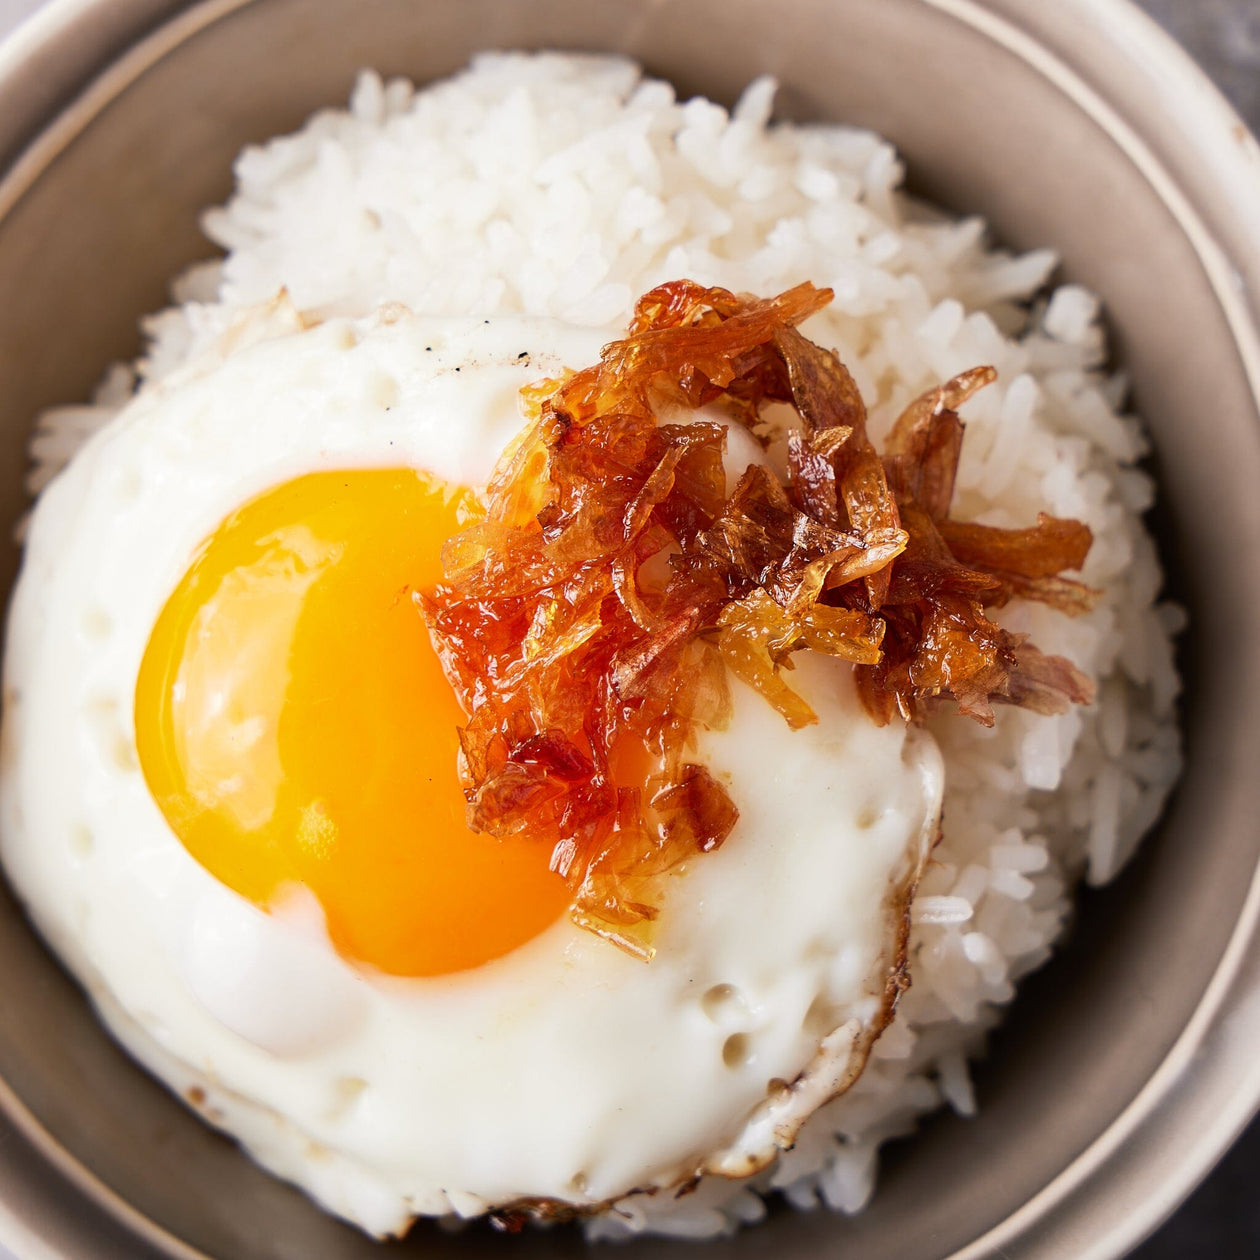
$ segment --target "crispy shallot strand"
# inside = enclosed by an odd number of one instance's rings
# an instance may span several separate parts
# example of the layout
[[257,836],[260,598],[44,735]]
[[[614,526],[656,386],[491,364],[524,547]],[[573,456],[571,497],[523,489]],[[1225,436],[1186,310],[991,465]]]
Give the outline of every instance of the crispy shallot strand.
[[[997,375],[986,366],[962,374],[913,401],[894,425],[882,456],[868,437],[866,407],[853,377],[836,356],[796,330],[833,295],[808,283],[763,300],[681,279],[643,295],[625,338],[606,346],[598,364],[522,392],[532,422],[503,457],[487,489],[485,517],[446,544],[443,583],[415,600],[468,719],[459,736],[469,827],[499,836],[522,834],[551,844],[551,865],[573,889],[573,920],[639,958],[650,959],[664,876],[727,839],[739,815],[725,787],[687,755],[698,727],[719,728],[729,719],[728,672],[753,687],[795,728],[817,719],[782,674],[794,652],[808,650],[853,663],[862,702],[874,721],[919,720],[945,703],[985,724],[999,702],[1050,714],[1092,699],[1092,684],[1065,659],[1045,655],[988,619],[984,610],[1019,596],[1074,614],[1089,609],[1097,593],[1061,573],[1082,566],[1092,538],[1084,524],[1041,516],[1032,528],[1007,530],[948,519],[964,428],[956,409]],[[726,429],[716,422],[660,423],[658,411],[711,406],[751,428],[767,403],[789,403],[801,423],[788,434],[786,483],[757,463],[727,492],[723,462]]]

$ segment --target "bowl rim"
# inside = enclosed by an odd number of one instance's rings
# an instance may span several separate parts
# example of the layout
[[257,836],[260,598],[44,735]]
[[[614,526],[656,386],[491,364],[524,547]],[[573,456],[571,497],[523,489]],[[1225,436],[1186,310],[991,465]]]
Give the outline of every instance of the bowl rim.
[[[1052,6],[1033,0],[915,0],[963,24],[1015,55],[1085,113],[1127,156],[1177,222],[1197,255],[1233,336],[1253,396],[1260,410],[1260,221],[1252,208],[1260,204],[1260,147],[1244,122],[1190,55],[1131,0],[1060,0]],[[979,1260],[1018,1245],[1029,1258],[1062,1254],[1043,1230],[1052,1211],[1059,1246],[1069,1222],[1079,1260],[1114,1260],[1151,1233],[1184,1200],[1260,1108],[1260,1063],[1250,1051],[1260,1027],[1260,865],[1256,866],[1233,933],[1193,1014],[1143,1088],[1097,1137],[1026,1203],[946,1260]],[[22,87],[32,68],[74,44],[81,60],[85,29],[103,44],[121,40],[122,51],[73,68],[48,108],[30,107],[12,123],[13,134],[34,136],[0,174],[0,222],[92,120],[144,73],[186,40],[256,0],[47,0],[0,43],[0,99]],[[71,1186],[143,1241],[183,1260],[212,1260],[128,1204],[60,1144],[0,1077],[0,1112]],[[36,1198],[0,1197],[0,1242],[19,1255],[60,1257],[40,1220],[48,1219]],[[1177,132],[1194,146],[1192,161],[1148,136],[1129,117],[1156,93],[1176,101]],[[1098,87],[1068,60],[1064,46],[1088,30],[1128,74]],[[1174,1163],[1158,1160],[1135,1137],[1156,1122],[1186,1138],[1183,1157]],[[1216,1100],[1208,1124],[1186,1101],[1190,1094]],[[1107,1178],[1127,1188],[1121,1220],[1115,1223],[1116,1190],[1100,1188]],[[1211,225],[1197,206],[1214,194],[1217,222]],[[1111,1225],[1100,1229],[1102,1202],[1110,1202]]]

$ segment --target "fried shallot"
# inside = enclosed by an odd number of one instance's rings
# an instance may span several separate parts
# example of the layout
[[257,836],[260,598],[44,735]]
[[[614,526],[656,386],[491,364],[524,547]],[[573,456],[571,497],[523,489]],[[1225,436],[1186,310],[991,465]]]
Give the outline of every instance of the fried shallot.
[[[681,280],[662,285],[640,298],[626,338],[606,346],[598,364],[524,393],[531,424],[503,458],[485,494],[486,515],[445,545],[443,584],[416,597],[442,664],[468,717],[459,737],[469,827],[503,837],[521,834],[552,844],[551,866],[570,883],[575,922],[647,959],[664,874],[723,844],[739,816],[725,786],[688,757],[697,727],[720,728],[729,717],[728,671],[757,690],[795,728],[818,719],[783,674],[792,653],[806,649],[852,663],[864,706],[875,722],[917,721],[945,704],[988,726],[999,702],[1050,715],[1093,698],[1091,682],[1066,660],[1044,654],[991,620],[985,611],[1019,596],[1079,615],[1097,594],[1061,572],[1081,568],[1092,539],[1086,525],[1043,516],[1029,529],[1001,529],[948,518],[964,430],[957,409],[997,375],[986,366],[964,373],[913,401],[894,425],[882,456],[870,441],[862,394],[841,360],[797,331],[833,294],[807,283],[765,300]],[[761,462],[748,467],[728,495],[723,461],[727,429],[700,409],[754,429],[770,404],[787,404],[797,416],[788,436],[786,481]]]

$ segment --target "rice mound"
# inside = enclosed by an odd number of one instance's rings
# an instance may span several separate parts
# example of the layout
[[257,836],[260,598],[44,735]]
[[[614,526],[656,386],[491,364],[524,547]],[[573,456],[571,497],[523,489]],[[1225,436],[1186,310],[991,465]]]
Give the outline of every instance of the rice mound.
[[305,316],[360,315],[393,301],[426,315],[536,314],[618,331],[641,291],[679,276],[767,296],[806,279],[835,289],[835,302],[803,327],[807,336],[838,351],[869,402],[876,444],[912,397],[967,367],[993,363],[1000,380],[969,403],[954,515],[1005,527],[1031,524],[1039,511],[1086,521],[1096,536],[1082,579],[1106,592],[1091,614],[1072,620],[1041,605],[1011,604],[998,618],[1049,652],[1067,656],[1099,683],[1097,703],[1053,719],[1002,709],[992,730],[950,717],[932,724],[947,759],[946,833],[914,903],[910,989],[855,1087],[815,1115],[793,1149],[750,1184],[709,1178],[690,1196],[633,1196],[585,1226],[592,1239],[646,1232],[692,1237],[722,1235],[765,1214],[761,1193],[779,1189],[794,1206],[860,1211],[874,1191],[878,1146],[944,1102],[966,1116],[976,1109],[967,1068],[1023,975],[1046,961],[1067,920],[1073,884],[1111,879],[1157,816],[1180,766],[1171,639],[1183,615],[1158,599],[1161,568],[1140,516],[1153,502],[1153,482],[1136,465],[1148,448],[1139,421],[1122,413],[1125,379],[1108,373],[1096,298],[1076,285],[1045,289],[1057,259],[1046,249],[1015,257],[987,247],[980,218],[949,219],[899,192],[903,170],[892,147],[873,133],[846,127],[769,125],[776,85],[766,77],[751,83],[732,113],[704,99],[679,102],[669,84],[642,78],[632,61],[604,56],[485,54],[457,77],[422,90],[363,72],[346,110],[323,110],[296,133],[243,151],[236,164],[237,190],[226,206],[205,212],[203,230],[227,257],[193,267],[173,284],[174,306],[145,320],[148,348],[137,364],[112,369],[92,406],[56,408],[41,417],[32,446],[35,492],[130,395],[209,349],[245,309],[285,289]]

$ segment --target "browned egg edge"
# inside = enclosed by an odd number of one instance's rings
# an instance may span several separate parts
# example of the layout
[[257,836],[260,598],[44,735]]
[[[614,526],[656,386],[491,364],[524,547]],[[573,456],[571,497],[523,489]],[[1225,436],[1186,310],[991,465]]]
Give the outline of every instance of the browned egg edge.
[[[912,984],[909,966],[909,945],[912,901],[933,852],[943,837],[943,810],[921,830],[931,841],[920,840],[916,857],[886,899],[886,912],[896,938],[891,962],[887,968],[881,1009],[848,1051],[848,1068],[816,1106],[775,1126],[773,1146],[746,1157],[738,1168],[712,1166],[708,1156],[665,1184],[635,1188],[611,1198],[581,1205],[546,1197],[522,1197],[486,1213],[493,1227],[514,1234],[529,1224],[556,1224],[583,1220],[609,1212],[622,1200],[638,1195],[653,1196],[671,1191],[676,1199],[694,1192],[704,1176],[719,1176],[734,1181],[748,1179],[770,1166],[782,1151],[789,1150],[811,1116],[850,1089],[864,1071],[877,1039],[893,1020],[899,1000]],[[805,1088],[817,1075],[828,1070],[831,1060],[821,1042],[817,1054],[792,1082],[771,1081],[766,1101],[778,1101]],[[744,1127],[756,1116],[755,1107]]]

